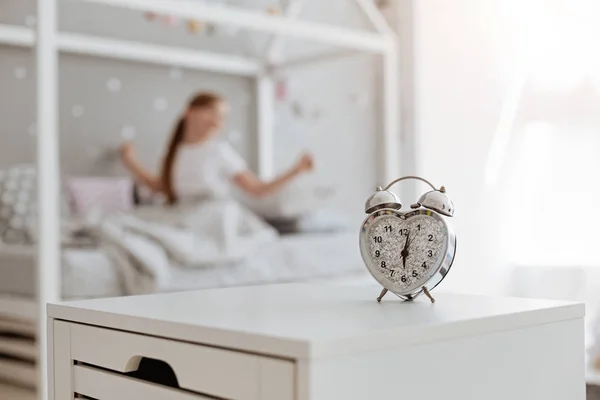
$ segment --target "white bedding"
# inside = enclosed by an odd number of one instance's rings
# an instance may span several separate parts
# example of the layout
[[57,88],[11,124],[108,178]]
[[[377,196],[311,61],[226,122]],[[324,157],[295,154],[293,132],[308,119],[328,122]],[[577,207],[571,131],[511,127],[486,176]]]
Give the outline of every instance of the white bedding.
[[[73,248],[64,248],[62,252],[62,285],[63,297],[67,299],[84,298],[112,297],[125,294],[122,277],[106,254],[98,249],[90,248],[81,249]],[[36,271],[37,267],[36,258],[36,249],[32,246],[1,246],[0,251],[0,294],[21,297],[34,297],[36,292]]]
[[133,213],[112,215],[99,222],[97,230],[101,245],[107,252],[124,277],[125,288],[128,294],[150,293],[299,280],[357,272],[362,268],[355,233],[347,232],[339,234],[328,233],[291,236],[279,236],[276,230],[251,211],[235,201],[217,200],[207,200],[200,203],[183,203],[177,207],[143,208]]
[[[362,264],[356,243],[357,237],[356,232],[338,232],[340,233],[284,235],[274,242],[260,246],[249,260],[234,266],[217,266],[212,268],[194,269],[173,268],[169,277],[163,280],[160,287],[154,287],[136,274],[124,274],[115,267],[113,260],[101,249],[63,249],[63,298],[72,299],[119,296],[132,293],[124,290],[124,281],[137,279],[141,281],[127,286],[140,288],[135,292],[142,293],[153,291],[174,291],[290,281],[340,277],[363,273],[365,270]],[[0,293],[25,297],[33,297],[36,291],[35,271],[36,265],[34,248],[18,248],[2,247],[0,251]]]
[[133,274],[125,279],[136,279],[140,281],[126,285],[131,288],[137,288],[137,293],[145,293],[177,291],[293,281],[301,281],[332,277],[348,276],[362,273],[364,269],[356,243],[356,234],[344,232],[340,233],[283,236],[276,242],[264,244],[258,247],[253,255],[243,262],[231,265],[217,265],[213,267],[199,269],[179,268],[171,268],[169,276],[159,281],[151,279],[145,280],[141,276]]

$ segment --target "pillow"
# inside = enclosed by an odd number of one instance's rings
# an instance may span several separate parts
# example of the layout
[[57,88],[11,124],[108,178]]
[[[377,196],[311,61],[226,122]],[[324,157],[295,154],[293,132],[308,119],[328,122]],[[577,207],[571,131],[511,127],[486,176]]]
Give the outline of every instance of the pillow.
[[10,244],[30,244],[34,242],[30,228],[34,221],[35,215],[35,193],[36,189],[35,172],[34,167],[27,165],[17,165],[0,172],[0,237],[2,242]]
[[350,219],[333,209],[321,209],[308,212],[304,216],[296,218],[265,218],[266,222],[272,226],[281,234],[312,233],[323,233],[344,231],[351,230],[353,226]]
[[248,196],[243,196],[243,202],[253,211],[268,220],[287,220],[296,219],[314,210],[322,204],[323,198],[318,195],[318,190],[311,181],[307,175],[296,179],[275,193],[261,198],[255,198]]
[[72,177],[67,180],[66,185],[66,189],[70,198],[72,211],[81,216],[86,215],[92,212],[115,213],[133,210],[133,183],[130,179],[126,178],[94,177]]
[[332,232],[346,231],[354,229],[354,225],[351,219],[339,212],[333,209],[319,209],[321,210],[316,210],[300,220],[298,223],[298,232],[303,233]]
[[[37,208],[37,173],[35,165],[25,164],[19,164],[0,171],[0,242],[11,244],[31,244],[36,242]],[[61,216],[64,220],[68,215],[68,209],[63,191],[61,193]]]

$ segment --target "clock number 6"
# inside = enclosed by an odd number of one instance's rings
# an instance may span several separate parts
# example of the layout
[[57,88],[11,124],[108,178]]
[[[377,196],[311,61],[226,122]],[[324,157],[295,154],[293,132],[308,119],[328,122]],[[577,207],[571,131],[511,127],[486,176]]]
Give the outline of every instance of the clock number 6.
[[407,277],[404,275],[402,275],[401,280],[403,283],[407,281]]

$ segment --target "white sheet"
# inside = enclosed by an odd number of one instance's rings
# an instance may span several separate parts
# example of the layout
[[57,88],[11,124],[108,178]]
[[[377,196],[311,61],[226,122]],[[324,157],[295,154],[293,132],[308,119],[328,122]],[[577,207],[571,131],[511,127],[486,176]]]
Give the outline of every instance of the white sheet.
[[[308,280],[349,276],[365,272],[360,256],[357,244],[357,234],[353,232],[310,234],[282,236],[277,241],[259,246],[246,262],[233,266],[229,265],[198,269],[180,268],[172,268],[167,277],[157,286],[151,281],[136,273],[124,273],[115,267],[113,260],[102,249],[63,249],[63,298],[68,299],[78,299],[102,297],[112,297],[121,295],[162,291],[175,291],[257,284],[263,284],[299,280]],[[35,255],[32,248],[8,251],[0,248],[0,293],[24,297],[33,297],[35,293]]]
[[[85,249],[66,248],[62,250],[62,258],[63,262],[62,269],[63,297],[67,299],[96,297],[111,297],[125,294],[122,284],[123,280],[106,253],[93,248]],[[0,251],[0,292],[4,295],[12,295],[18,297],[34,297],[37,289],[36,276],[36,249],[32,246],[1,246]]]
[[361,265],[355,233],[334,234],[328,233],[287,237],[278,235],[277,231],[248,209],[234,201],[216,200],[205,200],[201,202],[183,203],[177,207],[143,208],[133,213],[110,215],[98,224],[97,230],[101,245],[107,252],[123,275],[127,293],[136,294],[289,281],[336,275],[355,271]]
[[218,265],[213,267],[200,269],[178,268],[171,268],[169,274],[159,281],[135,272],[126,275],[126,285],[129,291],[136,294],[187,290],[296,281],[307,281],[316,279],[354,275],[362,273],[365,269],[362,263],[357,244],[357,235],[353,233],[338,233],[282,236],[277,242],[264,244],[256,249],[255,253],[242,263],[229,265]]

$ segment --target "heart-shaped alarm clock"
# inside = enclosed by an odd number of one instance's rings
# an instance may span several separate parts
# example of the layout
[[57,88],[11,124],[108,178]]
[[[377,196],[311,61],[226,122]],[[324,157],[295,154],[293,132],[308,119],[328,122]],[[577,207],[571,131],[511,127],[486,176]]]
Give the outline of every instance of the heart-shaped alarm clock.
[[[449,271],[454,261],[456,249],[456,236],[448,220],[454,215],[454,206],[443,186],[438,189],[425,179],[415,176],[407,176],[396,179],[384,188],[378,187],[376,192],[366,200],[365,210],[368,216],[361,225],[360,234],[360,249],[362,258],[370,273],[384,288],[377,299],[379,303],[388,290],[404,300],[412,300],[423,293],[434,303],[431,291],[442,281]],[[429,185],[432,189],[421,196],[417,203],[411,205],[409,210],[403,212],[399,198],[388,190],[393,184],[408,179],[414,179],[422,181]]]

